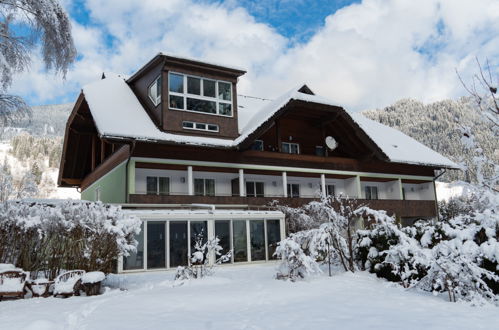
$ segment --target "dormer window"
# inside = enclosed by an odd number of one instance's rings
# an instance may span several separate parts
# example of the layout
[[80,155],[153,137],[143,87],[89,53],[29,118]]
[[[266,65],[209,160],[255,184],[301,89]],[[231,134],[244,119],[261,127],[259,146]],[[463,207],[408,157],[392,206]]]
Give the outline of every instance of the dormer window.
[[161,102],[161,76],[158,76],[153,83],[149,86],[148,91],[148,96],[155,106],[159,105]]
[[232,116],[232,84],[228,82],[171,72],[169,74],[169,108],[175,110],[180,110],[205,113],[210,114],[226,116]]

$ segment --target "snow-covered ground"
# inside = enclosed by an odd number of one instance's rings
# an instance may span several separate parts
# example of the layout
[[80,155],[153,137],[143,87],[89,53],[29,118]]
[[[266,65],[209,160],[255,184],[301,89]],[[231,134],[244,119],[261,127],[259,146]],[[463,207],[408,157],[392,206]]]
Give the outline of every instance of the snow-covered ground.
[[273,279],[276,265],[270,264],[218,267],[215,276],[189,282],[181,286],[173,286],[173,272],[157,272],[112,276],[107,282],[113,287],[100,296],[89,297],[53,298],[39,298],[0,302],[0,329],[197,329],[426,329],[496,329],[499,324],[499,308],[491,306],[475,307],[462,303],[447,303],[445,295],[437,297],[421,292],[409,291],[364,272],[352,273],[340,273],[331,278],[324,275],[302,282],[292,283]]

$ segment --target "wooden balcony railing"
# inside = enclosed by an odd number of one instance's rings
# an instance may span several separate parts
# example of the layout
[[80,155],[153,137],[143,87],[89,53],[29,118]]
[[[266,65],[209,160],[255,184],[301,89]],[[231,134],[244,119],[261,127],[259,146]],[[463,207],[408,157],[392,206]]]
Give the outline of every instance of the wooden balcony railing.
[[[318,198],[295,198],[273,197],[251,197],[229,196],[200,196],[178,195],[158,195],[136,194],[130,194],[129,203],[138,204],[203,204],[226,205],[244,205],[261,207],[270,205],[274,201],[278,201],[280,205],[287,205],[293,207],[299,207]],[[395,214],[401,217],[432,217],[436,216],[436,206],[435,201],[427,200],[361,200],[359,201],[374,209],[381,210],[385,210],[390,214]]]

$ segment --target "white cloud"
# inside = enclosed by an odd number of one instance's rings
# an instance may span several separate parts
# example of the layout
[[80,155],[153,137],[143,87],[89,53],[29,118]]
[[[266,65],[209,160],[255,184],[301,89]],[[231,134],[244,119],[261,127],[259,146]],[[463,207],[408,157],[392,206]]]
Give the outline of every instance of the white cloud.
[[[310,40],[301,44],[292,43],[269,26],[258,22],[234,1],[224,4],[195,3],[185,0],[146,0],[142,1],[124,0],[87,0],[86,4],[92,25],[88,26],[74,24],[73,28],[76,45],[81,57],[69,74],[66,83],[45,73],[39,60],[34,62],[32,72],[21,75],[14,84],[13,91],[30,96],[34,103],[44,103],[79,90],[82,85],[98,78],[103,71],[131,73],[160,51],[245,67],[249,71],[240,81],[239,89],[241,93],[273,97],[302,82],[307,82],[312,89],[354,110],[384,106],[402,98],[411,97],[426,101],[432,101],[464,94],[454,71],[456,67],[465,73],[474,69],[472,61],[475,55],[497,61],[499,57],[499,6],[496,0],[458,1],[365,0],[361,3],[348,6],[327,17],[322,28],[316,32]],[[112,35],[112,46],[105,42]]]

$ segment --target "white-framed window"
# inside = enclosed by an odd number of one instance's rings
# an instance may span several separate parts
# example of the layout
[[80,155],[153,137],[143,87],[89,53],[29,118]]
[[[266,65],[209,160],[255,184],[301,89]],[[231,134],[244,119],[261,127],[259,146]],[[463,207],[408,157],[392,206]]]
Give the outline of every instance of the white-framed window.
[[247,181],[246,184],[246,196],[249,197],[264,197],[264,184],[263,182],[259,182]]
[[148,89],[148,95],[150,99],[153,103],[156,106],[161,103],[161,76],[158,76],[151,84]]
[[146,193],[148,194],[165,195],[169,195],[170,191],[170,181],[168,177],[147,176],[146,179]]
[[173,72],[169,72],[168,80],[169,82],[169,109],[198,112],[215,115],[219,115],[223,116],[232,117],[233,113],[232,104],[232,83],[226,81],[216,80],[189,75]]
[[255,150],[262,151],[264,150],[264,142],[261,140],[255,140],[251,146],[251,150]]
[[194,194],[197,196],[215,196],[215,180],[213,179],[196,178],[195,180],[194,178]]
[[326,192],[328,196],[335,196],[335,187],[336,186],[328,184],[330,185],[326,185]]
[[206,131],[213,132],[219,132],[219,126],[215,124],[202,123],[187,121],[183,121],[182,125],[183,129],[194,130]]
[[299,154],[300,152],[298,143],[282,142],[282,152],[284,153],[295,154]]
[[378,190],[377,186],[365,186],[365,199],[370,200],[377,200],[378,198]]
[[290,197],[295,198],[299,198],[300,196],[300,185],[298,184],[287,184],[287,196]]

